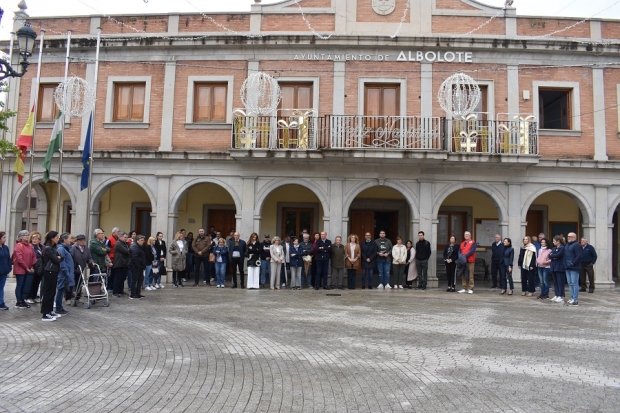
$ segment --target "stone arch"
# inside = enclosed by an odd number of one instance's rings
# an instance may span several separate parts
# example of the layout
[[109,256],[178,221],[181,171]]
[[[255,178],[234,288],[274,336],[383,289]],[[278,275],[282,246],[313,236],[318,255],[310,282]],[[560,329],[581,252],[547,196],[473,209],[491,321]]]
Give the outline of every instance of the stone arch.
[[90,211],[99,211],[99,203],[102,197],[106,192],[110,188],[117,183],[126,182],[134,183],[144,190],[149,198],[153,212],[157,209],[157,204],[156,197],[146,183],[134,177],[128,176],[115,176],[103,182],[95,188],[94,188],[92,193]]
[[[19,186],[13,198],[12,207],[14,210],[18,208],[18,203],[22,196],[27,196],[28,186],[27,184],[23,184]],[[77,200],[76,195],[72,188],[67,181],[63,179],[61,184],[62,188],[66,191],[69,197],[71,202],[72,208],[77,205]],[[33,175],[32,183],[32,187],[36,190],[35,186],[40,184],[44,184],[43,175]],[[57,183],[57,176],[51,175],[50,178],[50,182]],[[37,191],[38,196],[41,191]]]
[[348,191],[343,202],[343,212],[348,215],[348,212],[355,198],[365,190],[374,187],[387,187],[395,190],[403,196],[409,205],[412,213],[412,219],[419,219],[419,205],[413,194],[407,186],[401,182],[392,180],[385,180],[382,184],[374,180],[370,180],[366,181],[361,181]]
[[294,179],[280,179],[271,181],[258,191],[255,204],[254,213],[256,215],[260,215],[264,203],[267,197],[277,188],[288,185],[299,185],[305,187],[315,194],[321,203],[323,208],[323,212],[325,216],[329,216],[330,207],[325,193],[319,185],[312,181],[305,179]]
[[615,212],[620,206],[620,195],[617,195],[611,203],[608,210],[608,224],[612,224],[613,222],[613,216]]
[[185,183],[174,195],[171,199],[169,211],[177,211],[180,202],[184,195],[194,186],[202,184],[214,184],[219,186],[226,190],[232,198],[235,204],[236,212],[237,214],[241,213],[242,207],[242,203],[240,198],[236,191],[230,187],[228,183],[218,178],[210,177],[199,177]]
[[447,197],[458,190],[465,189],[475,189],[487,195],[495,204],[498,212],[499,220],[501,222],[506,220],[508,216],[507,208],[504,195],[494,187],[473,182],[461,182],[449,186],[441,190],[436,196],[433,202],[433,218],[437,218],[441,206]]
[[587,224],[594,223],[594,213],[584,196],[577,191],[568,186],[562,185],[556,185],[554,186],[545,186],[531,193],[529,197],[522,203],[521,220],[522,222],[526,221],[527,213],[534,201],[540,196],[549,192],[561,192],[572,198],[577,204],[583,215],[584,220],[583,224]]

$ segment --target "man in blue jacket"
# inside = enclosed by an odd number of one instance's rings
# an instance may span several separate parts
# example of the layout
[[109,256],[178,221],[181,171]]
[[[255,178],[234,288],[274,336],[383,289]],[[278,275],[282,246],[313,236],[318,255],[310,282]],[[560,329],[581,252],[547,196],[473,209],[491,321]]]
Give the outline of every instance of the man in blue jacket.
[[328,289],[327,280],[328,282],[329,261],[331,253],[331,249],[332,245],[330,240],[327,239],[327,233],[324,231],[320,233],[320,239],[316,243],[316,271],[315,290],[318,290],[321,285],[322,285],[324,289]]
[[579,282],[579,274],[581,267],[582,246],[577,241],[577,237],[575,233],[572,232],[567,235],[568,243],[565,248],[564,261],[566,269],[567,280],[569,284],[570,299],[564,304],[567,305],[578,306]]
[[589,244],[587,239],[583,236],[580,241],[580,244],[582,248],[581,259],[580,280],[580,292],[586,292],[586,275],[587,275],[589,286],[588,292],[593,294],[595,285],[594,282],[594,273],[593,266],[596,262],[597,258],[597,254],[593,246]]
[[498,276],[500,276],[500,269],[503,259],[504,245],[500,234],[496,234],[494,238],[494,242],[492,245],[491,268],[492,290],[496,290],[498,286]]

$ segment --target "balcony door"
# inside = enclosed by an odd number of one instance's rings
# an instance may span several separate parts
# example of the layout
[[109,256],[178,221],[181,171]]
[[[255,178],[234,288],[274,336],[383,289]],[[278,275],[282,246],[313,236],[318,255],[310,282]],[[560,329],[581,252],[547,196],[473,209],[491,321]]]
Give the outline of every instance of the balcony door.
[[455,211],[446,211],[440,210],[438,216],[438,226],[437,247],[438,251],[442,251],[449,242],[449,238],[454,235],[458,244],[463,240],[463,236],[465,229],[467,226],[467,212]]
[[[380,147],[384,147],[390,145],[391,135],[386,131],[400,129],[398,116],[400,115],[400,84],[365,84],[364,89],[364,105],[365,127],[372,131],[369,133],[365,134],[361,143],[365,146]],[[392,119],[387,117],[393,117]]]
[[[281,89],[282,97],[278,109],[278,121],[283,121],[278,123],[278,148],[291,149],[295,149],[300,147],[300,143],[304,145],[309,142],[300,142],[300,130],[302,133],[302,139],[307,137],[308,125],[309,120],[305,118],[305,125],[298,125],[299,117],[293,117],[294,113],[304,113],[313,108],[313,82],[303,82],[295,83],[284,82],[279,84]],[[289,127],[294,120],[298,126],[293,126]]]
[[292,234],[296,237],[300,237],[303,229],[308,230],[311,234],[314,230],[314,217],[315,213],[314,208],[304,208],[286,207],[282,209],[281,235],[282,239],[288,234]]

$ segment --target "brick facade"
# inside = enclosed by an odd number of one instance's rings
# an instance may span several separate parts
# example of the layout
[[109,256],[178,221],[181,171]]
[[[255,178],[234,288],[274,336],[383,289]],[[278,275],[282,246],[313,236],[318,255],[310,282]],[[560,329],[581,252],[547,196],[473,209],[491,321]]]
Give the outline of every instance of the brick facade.
[[[397,23],[401,21],[408,0],[395,0],[396,3],[394,11],[385,16],[378,15],[372,8],[372,1],[357,1],[357,22],[370,22],[393,23]],[[409,12],[405,19],[405,22],[410,22]]]

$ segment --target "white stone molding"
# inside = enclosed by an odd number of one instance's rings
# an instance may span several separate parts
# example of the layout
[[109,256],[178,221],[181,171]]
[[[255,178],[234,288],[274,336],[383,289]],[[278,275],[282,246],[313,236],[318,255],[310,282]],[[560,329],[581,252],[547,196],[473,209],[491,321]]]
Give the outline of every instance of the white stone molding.
[[[395,190],[403,196],[411,211],[412,219],[417,220],[419,219],[419,206],[416,195],[412,189],[405,183],[399,180],[388,179],[384,181],[383,186],[385,186]],[[376,179],[370,179],[368,180],[361,180],[352,187],[345,193],[342,206],[343,216],[348,217],[348,212],[356,197],[365,190],[371,188],[380,186]],[[349,184],[351,181],[344,180]]]
[[532,204],[539,196],[548,192],[561,192],[572,198],[577,204],[581,211],[583,218],[583,226],[594,224],[593,216],[595,216],[592,206],[584,195],[587,189],[593,189],[592,185],[586,185],[577,189],[573,186],[553,184],[555,185],[543,184],[538,189],[531,191],[529,195],[522,203],[521,216],[521,220],[525,223],[528,210]]
[[[580,86],[579,82],[549,81],[533,81],[532,88],[533,114],[538,117],[539,111],[539,88],[571,89],[571,108],[572,126],[570,130],[559,130],[553,129],[552,131],[557,134],[576,132],[581,132],[580,92]],[[539,128],[544,132],[539,134],[543,135],[551,130]]]
[[241,186],[243,183],[240,177],[227,177],[228,181],[215,177],[205,176],[192,179],[184,183],[179,188],[172,196],[169,203],[169,211],[176,213],[179,207],[180,201],[191,188],[197,185],[206,184],[214,184],[220,186],[229,193],[235,205],[236,213],[240,213],[242,209],[242,202],[241,198],[234,188],[236,186]]
[[398,116],[407,116],[407,79],[403,78],[396,78],[378,77],[374,78],[368,77],[358,77],[358,115],[364,115],[365,99],[365,94],[364,92],[366,84],[400,84],[400,94],[399,98],[400,108],[400,112]]
[[262,186],[257,192],[254,210],[255,216],[260,216],[264,202],[269,195],[277,188],[287,185],[298,185],[306,188],[315,194],[321,203],[323,208],[323,212],[325,216],[330,216],[330,207],[325,190],[318,184],[316,179],[312,180],[303,178],[299,179],[288,178],[280,179],[275,178],[271,180]]
[[[120,176],[103,176],[104,181],[96,185],[94,181],[93,184],[90,209],[99,209],[99,204],[103,195],[104,195],[106,191],[116,184],[124,182],[130,182],[134,183],[144,190],[149,198],[153,212],[157,210],[157,199],[156,194],[152,192],[152,187],[145,182],[133,176],[120,175]],[[147,177],[140,175],[141,179]]]

